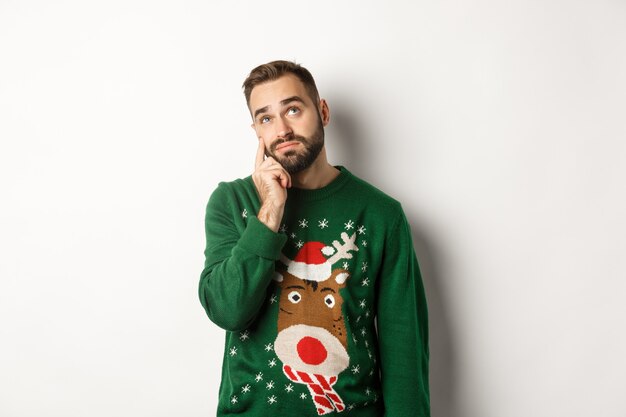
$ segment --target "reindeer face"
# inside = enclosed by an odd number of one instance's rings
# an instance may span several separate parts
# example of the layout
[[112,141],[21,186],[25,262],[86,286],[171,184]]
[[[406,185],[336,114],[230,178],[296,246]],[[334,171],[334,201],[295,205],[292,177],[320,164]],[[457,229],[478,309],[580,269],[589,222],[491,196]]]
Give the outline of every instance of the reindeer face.
[[347,341],[342,307],[343,299],[338,291],[345,286],[345,281],[349,276],[348,271],[336,268],[328,279],[319,282],[300,279],[285,271],[281,272],[282,277],[278,321],[278,336],[274,344],[276,353],[283,363],[299,370],[316,374],[329,375],[336,375],[348,366]]

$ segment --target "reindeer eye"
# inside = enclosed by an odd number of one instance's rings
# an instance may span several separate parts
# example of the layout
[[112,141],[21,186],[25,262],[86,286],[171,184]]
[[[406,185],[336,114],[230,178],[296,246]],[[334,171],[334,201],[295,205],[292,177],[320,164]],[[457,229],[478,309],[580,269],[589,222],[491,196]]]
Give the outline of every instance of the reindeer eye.
[[287,297],[289,301],[295,304],[301,301],[301,296],[297,291],[293,291],[289,293]]
[[325,304],[330,308],[334,307],[335,303],[334,295],[328,294],[324,299]]

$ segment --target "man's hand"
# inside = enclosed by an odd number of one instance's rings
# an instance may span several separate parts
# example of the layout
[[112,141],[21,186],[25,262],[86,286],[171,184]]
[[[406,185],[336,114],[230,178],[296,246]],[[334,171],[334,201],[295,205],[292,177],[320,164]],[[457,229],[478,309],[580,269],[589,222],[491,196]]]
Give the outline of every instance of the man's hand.
[[283,215],[287,194],[287,188],[291,187],[291,177],[279,163],[274,158],[270,157],[264,158],[265,152],[265,148],[262,139],[259,139],[259,145],[256,156],[255,166],[255,170],[252,176],[253,180],[261,201],[261,207],[257,216],[259,220],[275,232],[277,232]]

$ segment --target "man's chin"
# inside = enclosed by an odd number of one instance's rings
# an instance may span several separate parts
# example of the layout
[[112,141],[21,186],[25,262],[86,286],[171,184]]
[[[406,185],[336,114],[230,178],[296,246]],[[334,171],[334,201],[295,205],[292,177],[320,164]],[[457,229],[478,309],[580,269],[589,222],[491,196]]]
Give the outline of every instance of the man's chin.
[[310,166],[312,161],[310,162],[306,160],[300,159],[282,158],[277,160],[286,171],[290,174],[295,174],[302,171]]

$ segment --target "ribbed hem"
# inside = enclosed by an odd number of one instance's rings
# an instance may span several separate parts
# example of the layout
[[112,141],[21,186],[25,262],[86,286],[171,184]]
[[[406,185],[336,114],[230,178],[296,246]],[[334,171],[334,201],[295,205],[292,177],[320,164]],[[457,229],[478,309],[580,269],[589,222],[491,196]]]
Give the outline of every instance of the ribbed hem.
[[239,245],[244,249],[260,257],[273,260],[277,260],[280,258],[281,250],[286,242],[287,238],[285,234],[274,232],[254,216],[250,216],[247,226],[242,235],[239,241]]
[[349,182],[353,175],[343,166],[335,166],[340,172],[338,176],[330,183],[322,188],[314,189],[304,189],[293,187],[288,190],[288,198],[291,197],[298,199],[298,201],[312,201],[324,199],[339,191],[342,188]]

